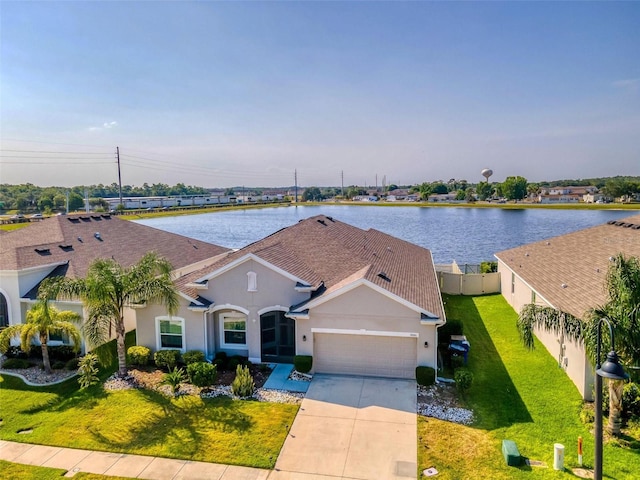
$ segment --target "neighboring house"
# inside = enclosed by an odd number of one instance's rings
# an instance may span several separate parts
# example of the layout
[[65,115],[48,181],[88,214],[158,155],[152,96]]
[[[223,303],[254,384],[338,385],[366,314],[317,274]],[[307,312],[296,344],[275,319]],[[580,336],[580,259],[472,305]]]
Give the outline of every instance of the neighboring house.
[[449,192],[451,193],[443,194],[432,194],[428,196],[428,201],[431,202],[456,202],[456,198],[457,192]]
[[[57,216],[48,218],[24,228],[2,234],[0,242],[0,327],[24,322],[28,310],[36,299],[38,286],[45,278],[53,276],[80,278],[84,277],[90,264],[97,258],[113,258],[125,267],[134,264],[148,251],[154,251],[171,261],[177,277],[212,263],[230,250],[225,248],[117,218],[106,214],[83,214],[81,215]],[[72,302],[57,302],[59,308],[83,313],[82,303]],[[129,309],[126,317],[128,329],[135,328],[135,314]]]
[[[589,309],[605,303],[607,299],[605,280],[611,257],[619,253],[640,258],[640,214],[631,217],[597,226],[497,253],[498,269],[501,274],[501,290],[504,297],[518,313],[524,305],[531,303],[549,306],[581,319]],[[584,346],[570,341],[550,332],[536,330],[537,336],[575,384],[585,399],[592,399],[593,369],[585,355]]]
[[177,314],[170,318],[158,305],[137,309],[137,342],[154,350],[170,348],[203,350],[210,359],[219,351],[246,356],[253,362],[291,363],[295,355],[312,355],[314,372],[414,378],[416,365],[437,366],[437,328],[445,323],[445,315],[430,251],[376,230],[363,230],[324,216],[316,216],[302,221],[223,257],[211,265],[183,276],[176,281],[183,298]]
[[594,186],[560,186],[556,187],[543,187],[540,189],[540,193],[537,197],[538,203],[578,203],[582,201],[587,201],[585,198],[586,195],[593,195],[598,189]]

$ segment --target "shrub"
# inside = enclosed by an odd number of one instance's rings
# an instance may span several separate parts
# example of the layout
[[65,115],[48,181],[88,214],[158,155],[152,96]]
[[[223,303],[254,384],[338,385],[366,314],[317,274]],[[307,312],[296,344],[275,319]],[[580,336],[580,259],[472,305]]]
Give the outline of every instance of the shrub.
[[25,359],[21,358],[9,358],[2,364],[2,368],[11,369],[25,369],[30,367],[31,365],[29,361]]
[[226,364],[228,370],[237,370],[238,367],[241,366],[239,360],[236,358],[229,358]]
[[586,424],[590,424],[594,422],[595,416],[593,408],[587,405],[583,405],[583,406],[580,412],[579,417],[582,423]]
[[224,369],[224,365],[225,363],[223,359],[218,358],[213,361],[213,365],[216,366],[217,370],[222,370]]
[[97,355],[93,353],[86,354],[81,360],[80,359],[78,372],[79,376],[78,381],[82,389],[85,389],[99,382],[98,373],[98,359]]
[[238,364],[241,365],[246,366],[244,365],[249,365],[248,357],[240,355],[234,355],[230,357],[229,356],[229,361],[233,360],[237,360]]
[[448,343],[451,335],[463,335],[463,325],[462,321],[454,319],[447,319],[446,323],[438,329],[438,334],[439,342],[444,343]]
[[453,370],[460,368],[464,366],[464,357],[460,355],[451,355],[450,359],[451,361],[451,366]]
[[484,274],[488,273],[497,272],[498,265],[497,262],[491,261],[485,261],[480,263],[480,273]]
[[154,360],[157,367],[170,371],[174,369],[177,365],[180,360],[181,355],[179,350],[171,349],[173,350],[163,350],[157,351],[154,355]]
[[58,345],[56,346],[48,346],[48,349],[50,360],[58,360],[64,362],[76,357],[77,355],[76,351],[74,347],[70,345]]
[[204,387],[212,385],[217,381],[217,367],[211,363],[203,362],[195,362],[187,365],[187,374],[191,383],[196,386],[200,387]]
[[636,384],[631,382],[624,385],[623,390],[623,394],[622,398],[623,408],[626,416],[631,417],[633,416],[640,417],[640,387]]
[[233,394],[239,397],[250,397],[253,393],[255,389],[255,385],[252,377],[249,371],[248,367],[244,366],[238,365],[236,369],[236,376],[232,383],[231,388]]
[[182,355],[182,359],[185,365],[189,365],[193,363],[198,363],[205,362],[205,356],[203,351],[197,350],[191,350],[186,352]]
[[7,358],[12,359],[12,358],[25,359],[29,356],[28,352],[23,351],[20,346],[10,346],[4,354]]
[[66,362],[66,363],[64,368],[67,370],[74,370],[78,369],[80,359],[76,357]]
[[60,370],[65,368],[66,364],[66,362],[58,360],[54,362],[53,362],[51,366],[53,370]]
[[295,370],[301,373],[308,373],[312,368],[313,361],[312,356],[306,355],[296,355],[294,358],[294,364]]
[[223,351],[217,351],[215,355],[214,360],[222,360],[223,363],[226,362],[227,358],[227,353]]
[[170,372],[165,374],[160,384],[163,385],[169,385],[172,393],[174,396],[179,391],[180,385],[186,378],[184,370],[180,368],[174,367]]
[[150,355],[150,349],[144,346],[133,346],[128,348],[127,353],[127,362],[132,365],[136,365],[143,366],[148,364]]
[[435,369],[431,367],[425,366],[417,366],[416,369],[416,380],[419,385],[425,386],[429,386],[435,384],[436,374]]
[[456,388],[464,395],[466,391],[470,389],[472,385],[473,381],[473,373],[466,369],[462,368],[458,368],[454,373],[454,379],[456,384]]

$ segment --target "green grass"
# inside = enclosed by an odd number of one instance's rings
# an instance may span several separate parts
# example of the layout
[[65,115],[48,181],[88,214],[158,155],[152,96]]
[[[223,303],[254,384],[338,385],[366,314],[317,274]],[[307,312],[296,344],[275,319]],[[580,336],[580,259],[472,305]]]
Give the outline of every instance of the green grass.
[[[77,380],[73,379],[51,387],[29,387],[16,377],[0,376],[0,402],[1,408],[0,439],[13,441],[93,450],[145,455],[267,468],[273,468],[280,450],[297,412],[299,406],[251,401],[238,401],[225,398],[208,399],[192,396],[170,399],[154,391],[144,390],[104,391],[100,384],[85,390],[79,390]],[[103,380],[116,370],[116,358],[99,374]],[[127,345],[135,340],[135,333],[127,333]],[[21,434],[17,432],[31,429],[33,433]],[[114,349],[112,343],[106,349]]]
[[[63,469],[59,469],[11,463],[6,461],[0,460],[0,478],[4,479],[19,480],[43,480],[60,479],[67,472]],[[127,477],[120,477],[108,476],[83,472],[78,472],[72,478],[82,480],[127,480]]]
[[[553,470],[553,443],[565,444],[565,468],[577,467],[577,438],[583,436],[585,466],[592,466],[594,442],[590,428],[579,421],[581,397],[573,384],[542,345],[537,341],[535,351],[528,351],[521,345],[515,325],[517,315],[500,295],[477,297],[445,296],[447,316],[464,321],[464,331],[472,346],[469,358],[469,368],[475,373],[474,384],[465,399],[477,416],[473,426],[467,427],[427,418],[419,418],[419,462],[420,470],[434,465],[441,473],[437,478],[448,479],[491,478],[496,479],[541,478],[563,478],[570,475]],[[633,478],[634,472],[640,471],[640,451],[620,447],[618,442],[610,441],[604,447],[604,473],[610,478]],[[523,456],[545,462],[550,468],[507,467],[501,454],[502,439],[514,440]]]
[[22,222],[20,223],[19,223],[0,224],[0,230],[9,231],[17,230],[28,226],[32,224],[29,222]]

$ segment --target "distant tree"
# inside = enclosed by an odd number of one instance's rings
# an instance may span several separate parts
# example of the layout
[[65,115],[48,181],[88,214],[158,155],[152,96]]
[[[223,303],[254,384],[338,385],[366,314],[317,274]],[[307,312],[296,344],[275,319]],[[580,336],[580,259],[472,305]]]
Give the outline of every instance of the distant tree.
[[483,201],[490,197],[491,197],[493,189],[491,185],[487,182],[480,182],[478,185],[476,190],[478,195],[478,198]]
[[424,182],[418,186],[418,191],[420,195],[423,200],[427,200],[429,196],[433,193],[433,189],[431,184],[426,182]]
[[388,191],[392,191],[398,189],[398,186],[395,184],[389,184],[387,188]]
[[15,205],[16,207],[19,211],[23,211],[27,209],[30,203],[28,197],[25,195],[20,195],[16,197]]
[[473,188],[469,187],[464,191],[465,193],[465,198],[464,198],[466,202],[472,203],[476,201],[475,193]]
[[528,182],[524,177],[518,176],[511,176],[506,178],[504,182],[501,185],[502,193],[504,197],[510,200],[522,200],[525,196],[527,192],[527,186]]
[[438,194],[445,194],[449,192],[448,186],[441,182],[435,182],[431,184],[432,190],[433,193]]
[[465,200],[466,196],[466,194],[465,190],[459,189],[456,193],[455,200]]
[[69,197],[69,210],[71,211],[80,210],[84,208],[84,198],[79,194],[74,192],[70,192]]
[[235,195],[235,191],[234,188],[226,188],[224,194],[226,196],[231,196]]
[[313,186],[311,187],[306,188],[302,196],[302,201],[320,201],[324,198],[319,188]]

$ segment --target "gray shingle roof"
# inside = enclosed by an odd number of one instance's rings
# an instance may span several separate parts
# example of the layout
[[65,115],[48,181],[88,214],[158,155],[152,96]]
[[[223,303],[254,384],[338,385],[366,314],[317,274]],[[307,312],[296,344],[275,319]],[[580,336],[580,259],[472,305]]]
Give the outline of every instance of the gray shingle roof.
[[148,251],[154,251],[169,260],[175,269],[185,267],[230,251],[226,248],[106,215],[86,214],[51,217],[21,229],[9,232],[0,239],[0,270],[18,270],[45,265],[68,262],[66,276],[74,278],[83,277],[92,261],[98,258],[113,258],[125,267],[134,264]]
[[495,255],[557,309],[563,310],[579,318],[589,309],[605,303],[607,299],[605,287],[605,279],[610,262],[609,258],[619,253],[640,258],[640,214],[627,218],[500,252]]
[[[177,282],[183,292],[192,297],[198,293],[187,285],[196,281],[247,255],[252,254],[289,273],[305,283],[317,288],[323,283],[326,288],[322,294],[328,294],[345,284],[363,278],[422,309],[444,318],[441,299],[430,250],[372,229],[366,231],[325,216],[321,215],[303,220],[226,256],[212,265],[181,278]],[[384,272],[386,279],[379,276],[379,272]]]

